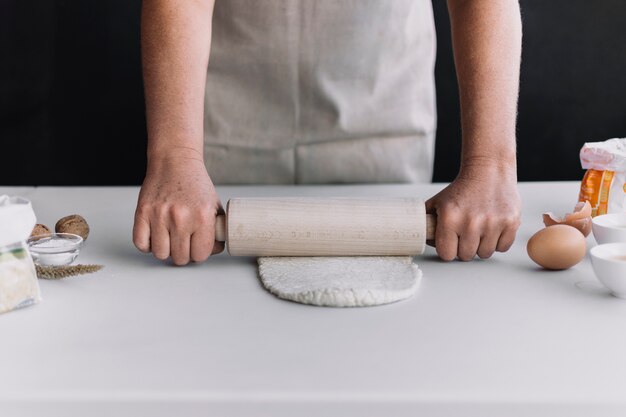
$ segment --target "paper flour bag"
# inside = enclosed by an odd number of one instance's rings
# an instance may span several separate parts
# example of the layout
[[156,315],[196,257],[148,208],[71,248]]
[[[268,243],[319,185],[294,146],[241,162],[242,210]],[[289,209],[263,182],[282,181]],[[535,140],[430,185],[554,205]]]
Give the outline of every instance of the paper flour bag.
[[21,197],[11,197],[7,195],[0,195],[0,313],[2,313],[34,304],[41,300],[39,285],[35,267],[25,242],[36,223],[36,218],[30,201]]
[[589,142],[584,144],[580,151],[580,159],[582,168],[587,170],[581,183],[579,197],[580,202],[589,201],[592,207],[592,217],[609,213],[626,212],[626,138],[614,138],[601,142]]

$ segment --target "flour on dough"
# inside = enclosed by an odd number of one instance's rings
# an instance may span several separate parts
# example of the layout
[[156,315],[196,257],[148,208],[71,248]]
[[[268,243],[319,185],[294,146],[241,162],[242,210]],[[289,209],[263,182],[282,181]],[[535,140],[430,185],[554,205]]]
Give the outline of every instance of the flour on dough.
[[409,256],[365,256],[361,257],[258,257],[260,278],[265,288],[272,293],[281,298],[301,303],[321,306],[344,307],[370,306],[390,303],[409,298],[415,294],[421,280],[422,272]]

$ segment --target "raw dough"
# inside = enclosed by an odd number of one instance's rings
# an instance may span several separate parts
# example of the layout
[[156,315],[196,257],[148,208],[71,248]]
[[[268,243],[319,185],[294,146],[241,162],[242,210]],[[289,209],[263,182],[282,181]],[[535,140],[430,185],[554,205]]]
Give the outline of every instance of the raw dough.
[[421,271],[410,256],[386,256],[380,257],[367,256],[363,257],[258,257],[260,278],[265,288],[272,293],[281,298],[301,303],[323,306],[343,307],[370,306],[391,303],[411,297],[417,291],[422,275]]

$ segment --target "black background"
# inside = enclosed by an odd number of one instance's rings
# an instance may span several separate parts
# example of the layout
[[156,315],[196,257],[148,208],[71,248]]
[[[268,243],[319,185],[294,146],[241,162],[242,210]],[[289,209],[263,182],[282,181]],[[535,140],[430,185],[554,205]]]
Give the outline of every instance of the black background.
[[[0,185],[140,185],[144,175],[146,139],[139,50],[139,19],[141,2],[137,0],[88,1],[84,0],[0,0]],[[521,0],[524,35],[518,123],[518,175],[520,181],[557,180],[579,180],[583,174],[578,155],[582,143],[626,136],[626,24],[626,2],[622,0]],[[438,109],[438,127],[434,182],[449,181],[454,178],[459,165],[460,135],[458,94],[451,48],[447,10],[443,0],[434,0],[438,42],[436,73]]]

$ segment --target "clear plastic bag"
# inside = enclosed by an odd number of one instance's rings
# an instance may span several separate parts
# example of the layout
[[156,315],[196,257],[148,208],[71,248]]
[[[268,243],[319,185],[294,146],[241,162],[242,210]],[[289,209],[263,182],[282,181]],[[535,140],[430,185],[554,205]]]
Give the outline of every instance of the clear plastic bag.
[[0,313],[2,313],[34,304],[41,300],[39,285],[35,266],[25,241],[34,227],[36,220],[30,201],[21,197],[10,197],[6,195],[0,195]]

